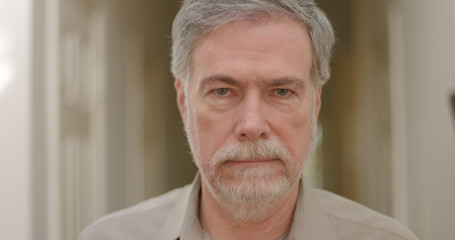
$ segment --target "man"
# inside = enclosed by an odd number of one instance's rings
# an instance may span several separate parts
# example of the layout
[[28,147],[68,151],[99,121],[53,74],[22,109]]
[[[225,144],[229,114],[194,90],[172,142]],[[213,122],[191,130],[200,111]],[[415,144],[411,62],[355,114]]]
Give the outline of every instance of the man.
[[195,162],[200,171],[192,185],[176,190],[133,207],[105,217],[88,228],[81,235],[81,239],[253,239],[325,239],[417,239],[414,235],[396,221],[343,198],[324,191],[312,189],[300,174],[315,142],[316,123],[321,105],[321,89],[329,77],[329,62],[334,39],[333,29],[325,16],[311,0],[185,0],[176,18],[173,27],[173,47],[172,72],[176,78],[175,83],[178,104]]

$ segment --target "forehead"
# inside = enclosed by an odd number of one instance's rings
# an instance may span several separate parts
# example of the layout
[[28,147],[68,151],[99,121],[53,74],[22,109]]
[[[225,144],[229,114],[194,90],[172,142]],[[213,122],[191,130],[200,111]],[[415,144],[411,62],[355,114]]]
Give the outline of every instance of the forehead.
[[195,47],[193,52],[191,64],[192,72],[192,81],[204,78],[208,75],[215,74],[236,75],[232,77],[240,79],[251,78],[260,79],[264,77],[278,78],[291,75],[301,78],[310,78],[313,57],[311,41],[306,27],[301,23],[286,17],[274,17],[272,18],[257,18],[233,22],[223,26],[214,31],[199,41]]

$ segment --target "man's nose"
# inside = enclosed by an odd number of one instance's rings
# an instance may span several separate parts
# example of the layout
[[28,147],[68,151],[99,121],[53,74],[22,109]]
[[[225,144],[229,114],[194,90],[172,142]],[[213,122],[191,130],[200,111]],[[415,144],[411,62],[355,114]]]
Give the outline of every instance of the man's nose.
[[270,128],[269,124],[267,120],[267,115],[272,113],[266,113],[265,104],[261,101],[260,97],[250,96],[243,100],[239,107],[238,112],[238,119],[235,130],[235,133],[238,139],[242,141],[248,140],[253,141],[255,140],[268,138],[270,134]]

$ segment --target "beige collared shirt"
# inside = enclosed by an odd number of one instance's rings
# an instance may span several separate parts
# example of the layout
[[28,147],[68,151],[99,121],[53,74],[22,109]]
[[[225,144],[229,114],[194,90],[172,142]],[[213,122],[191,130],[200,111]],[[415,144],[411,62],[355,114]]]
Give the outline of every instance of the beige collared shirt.
[[[80,235],[79,240],[150,240],[154,239],[165,240],[173,240],[177,239],[186,240],[206,240],[210,239],[201,226],[197,215],[201,182],[199,174],[192,184],[182,188],[174,190],[158,197],[150,199],[135,206],[107,215],[86,228]],[[413,240],[417,239],[415,235],[397,221],[367,208],[359,204],[326,191],[314,189],[301,178],[297,204],[291,229],[286,239],[330,240],[334,239],[345,240],[377,240],[381,239],[394,240]]]

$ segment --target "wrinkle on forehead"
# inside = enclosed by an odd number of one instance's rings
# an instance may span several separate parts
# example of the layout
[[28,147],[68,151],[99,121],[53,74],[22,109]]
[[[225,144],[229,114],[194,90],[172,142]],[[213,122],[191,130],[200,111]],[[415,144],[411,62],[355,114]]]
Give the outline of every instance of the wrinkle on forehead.
[[[277,78],[265,79],[258,82],[256,78],[252,79],[255,83],[261,85],[259,86],[276,87],[286,85],[293,85],[299,88],[303,88],[305,84],[304,80],[294,76],[285,76]],[[215,84],[218,82],[222,82],[229,85],[237,86],[241,87],[245,87],[248,81],[244,81],[235,78],[228,75],[219,74],[215,74],[204,78],[200,81],[202,86],[211,85]]]

